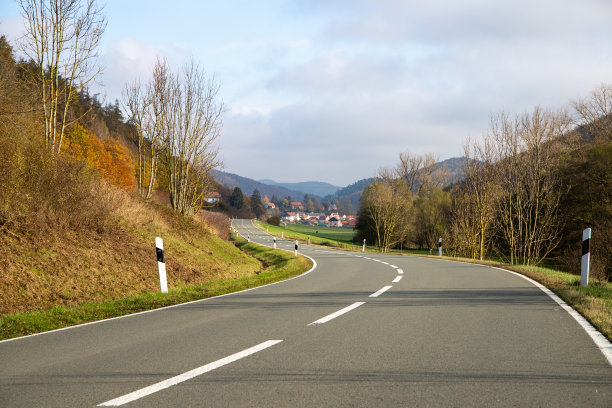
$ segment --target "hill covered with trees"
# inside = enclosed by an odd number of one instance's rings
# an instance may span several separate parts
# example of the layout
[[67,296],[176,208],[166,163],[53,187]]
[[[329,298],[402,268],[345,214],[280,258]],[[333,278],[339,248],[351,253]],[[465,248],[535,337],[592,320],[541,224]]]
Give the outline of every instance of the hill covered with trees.
[[465,146],[463,177],[448,187],[443,173],[437,173],[431,158],[403,153],[396,167],[383,170],[364,191],[360,204],[357,240],[366,239],[385,251],[391,248],[414,246],[434,249],[440,236],[447,254],[479,259],[494,257],[512,264],[536,265],[546,262],[564,266],[569,271],[579,274],[579,266],[582,229],[592,228],[591,250],[592,274],[602,280],[612,280],[612,91],[612,86],[603,85],[586,98],[572,102],[572,111],[535,108],[530,112],[513,116],[503,113],[492,116],[490,126],[481,142],[468,141]]

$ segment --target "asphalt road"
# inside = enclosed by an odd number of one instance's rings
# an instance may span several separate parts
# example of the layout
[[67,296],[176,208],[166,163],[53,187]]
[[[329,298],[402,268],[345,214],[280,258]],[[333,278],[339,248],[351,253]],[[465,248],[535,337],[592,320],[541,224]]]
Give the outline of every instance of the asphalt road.
[[[0,343],[0,407],[85,407],[106,406],[151,407],[379,407],[502,406],[517,407],[612,407],[612,366],[584,330],[564,309],[531,283],[507,272],[487,267],[422,258],[351,253],[301,245],[300,252],[315,259],[317,266],[312,272],[287,281],[231,295]],[[253,241],[272,245],[271,237],[253,227],[250,221],[235,221],[238,230]],[[295,243],[278,240],[278,246],[292,251]]]

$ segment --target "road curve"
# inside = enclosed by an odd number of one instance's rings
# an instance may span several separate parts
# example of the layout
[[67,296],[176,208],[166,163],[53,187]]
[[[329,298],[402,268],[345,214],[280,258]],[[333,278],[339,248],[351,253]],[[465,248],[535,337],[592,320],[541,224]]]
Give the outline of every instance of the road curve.
[[[300,244],[300,252],[316,260],[317,269],[298,278],[231,295],[0,343],[0,407],[84,407],[107,406],[146,407],[249,407],[498,406],[575,406],[612,407],[612,368],[591,339],[570,315],[530,282],[503,271],[487,267],[422,258],[351,253]],[[233,223],[241,234],[271,247],[272,237],[255,228],[249,220],[238,220]],[[278,239],[278,247],[292,251],[295,243]]]

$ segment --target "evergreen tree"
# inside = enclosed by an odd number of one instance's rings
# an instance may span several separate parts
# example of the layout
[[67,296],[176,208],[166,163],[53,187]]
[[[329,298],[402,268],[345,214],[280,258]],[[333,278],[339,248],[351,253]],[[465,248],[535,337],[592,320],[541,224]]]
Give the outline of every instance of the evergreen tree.
[[238,210],[242,209],[244,206],[244,196],[240,187],[236,186],[233,190],[231,195],[229,201],[230,206]]
[[261,198],[260,192],[256,189],[255,188],[251,197],[251,209],[256,218],[261,218],[261,217],[264,213],[264,209]]

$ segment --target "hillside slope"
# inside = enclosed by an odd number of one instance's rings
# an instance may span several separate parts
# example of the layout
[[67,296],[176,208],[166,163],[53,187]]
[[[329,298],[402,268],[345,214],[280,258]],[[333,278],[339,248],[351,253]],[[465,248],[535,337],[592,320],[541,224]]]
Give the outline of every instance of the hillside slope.
[[[152,292],[159,292],[159,284],[155,245],[155,237],[162,237],[164,242],[168,284],[170,289],[228,279],[254,275],[262,271],[264,267],[260,261],[243,253],[232,244],[218,237],[214,228],[200,220],[187,219],[178,216],[166,207],[141,201],[126,195],[114,214],[114,225],[102,233],[90,230],[68,231],[60,235],[24,236],[0,234],[0,244],[4,249],[4,255],[0,259],[0,268],[3,272],[0,276],[0,315],[48,309],[53,306],[60,305],[74,306],[92,302],[102,302]],[[218,229],[227,228],[220,232],[226,234],[230,226],[221,224]]]
[[238,186],[245,195],[251,195],[256,188],[259,191],[262,197],[266,194],[270,199],[273,195],[279,198],[290,196],[295,200],[300,200],[304,197],[305,193],[304,191],[292,190],[279,186],[274,186],[262,183],[252,179],[234,174],[217,170],[213,170],[211,173],[215,180],[219,183],[231,188]]
[[322,197],[328,195],[333,194],[342,188],[328,183],[315,181],[302,182],[288,183],[280,183],[269,179],[259,180],[259,182],[269,185],[283,187],[290,190],[299,191],[303,191],[307,193],[318,197]]

